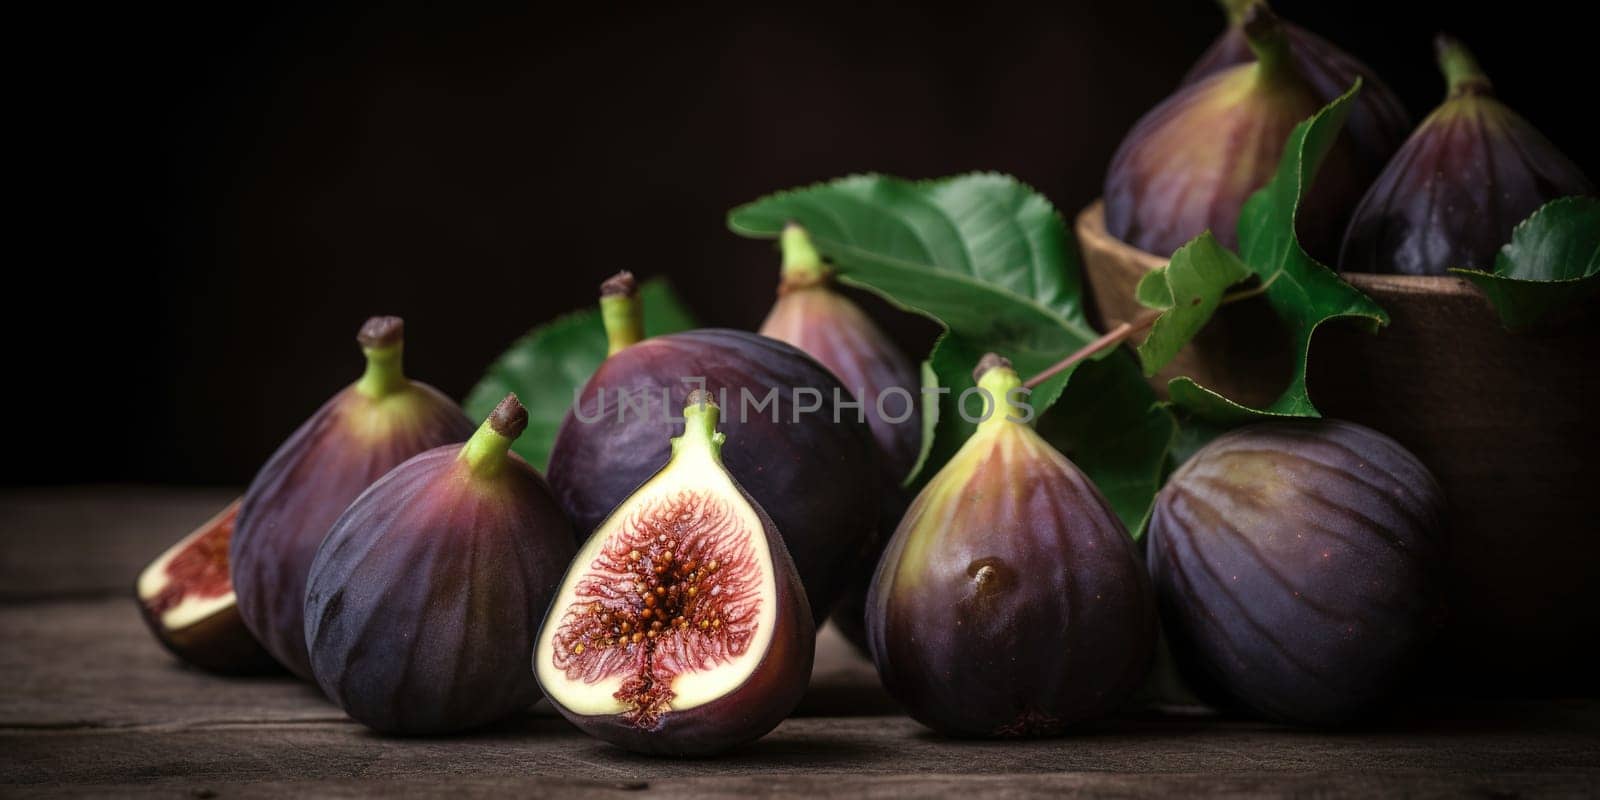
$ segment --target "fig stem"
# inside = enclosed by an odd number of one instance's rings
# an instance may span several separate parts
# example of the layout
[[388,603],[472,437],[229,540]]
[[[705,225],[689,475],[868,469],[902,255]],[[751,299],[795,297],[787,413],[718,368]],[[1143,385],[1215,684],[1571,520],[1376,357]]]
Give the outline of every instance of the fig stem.
[[685,427],[684,434],[671,440],[673,459],[681,454],[702,452],[708,454],[714,459],[720,460],[720,449],[726,438],[724,434],[717,431],[717,426],[720,419],[720,409],[708,391],[698,389],[689,393],[683,413]]
[[1256,58],[1258,75],[1266,81],[1293,70],[1288,43],[1281,21],[1265,3],[1251,3],[1242,10],[1241,27],[1247,43]]
[[[1072,366],[1110,347],[1114,347],[1133,336],[1152,327],[1163,312],[1150,308],[1131,320],[1119,323],[1103,335],[1030,378],[1021,385],[1026,388],[1032,389]],[[1226,294],[1219,300],[1218,307],[1254,297],[1265,292],[1277,276],[1260,285]]]
[[499,472],[507,461],[510,446],[526,427],[528,418],[526,411],[514,393],[507,395],[462,447],[459,458],[466,463],[474,476],[489,477]]
[[1264,4],[1266,0],[1218,0],[1218,3],[1224,11],[1230,26],[1241,26],[1246,13],[1251,7],[1258,4]]
[[805,228],[796,222],[790,221],[785,226],[780,237],[780,246],[783,257],[780,292],[810,287],[824,283],[832,272],[825,264]]
[[1453,36],[1440,33],[1435,40],[1436,58],[1440,69],[1447,82],[1448,97],[1471,93],[1489,93],[1492,89],[1492,84],[1468,48]]
[[599,301],[602,319],[608,341],[608,357],[644,339],[643,324],[643,312],[633,275],[627,271],[622,271],[602,283]]
[[977,425],[980,429],[1005,424],[1021,424],[1018,420],[1012,419],[1007,407],[1011,393],[1022,387],[1022,381],[1010,363],[1004,359],[991,360],[992,353],[979,362],[981,372],[977,380],[978,387],[987,392],[985,418]]
[[396,341],[391,344],[373,347],[362,347],[367,362],[363,374],[356,384],[356,390],[370,399],[379,399],[404,389],[409,383],[403,374],[403,342]]

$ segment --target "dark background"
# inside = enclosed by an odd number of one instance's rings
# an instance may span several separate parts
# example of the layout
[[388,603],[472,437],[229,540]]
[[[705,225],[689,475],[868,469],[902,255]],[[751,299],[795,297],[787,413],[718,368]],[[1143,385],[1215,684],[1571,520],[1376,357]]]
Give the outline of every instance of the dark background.
[[[493,356],[533,324],[593,300],[595,284],[618,269],[670,275],[705,323],[753,329],[769,307],[778,263],[770,246],[726,233],[725,210],[771,191],[865,170],[925,178],[981,168],[1009,172],[1040,188],[1069,216],[1096,196],[1108,158],[1131,123],[1169,91],[1223,25],[1219,11],[1202,0],[1083,1],[939,8],[883,3],[681,9],[589,5],[580,9],[404,4],[376,10],[285,4],[146,7],[109,13],[75,6],[9,25],[18,55],[10,128],[22,134],[8,285],[8,342],[21,361],[5,392],[13,430],[7,484],[124,480],[240,485],[300,420],[361,370],[353,333],[369,313],[397,313],[408,319],[407,372],[461,398]],[[1595,73],[1592,40],[1569,3],[1278,2],[1278,12],[1340,43],[1376,68],[1420,118],[1443,96],[1429,47],[1432,33],[1447,27],[1472,45],[1502,94],[1593,176],[1600,173],[1590,125]],[[932,326],[906,318],[890,325],[909,348],[925,343]]]

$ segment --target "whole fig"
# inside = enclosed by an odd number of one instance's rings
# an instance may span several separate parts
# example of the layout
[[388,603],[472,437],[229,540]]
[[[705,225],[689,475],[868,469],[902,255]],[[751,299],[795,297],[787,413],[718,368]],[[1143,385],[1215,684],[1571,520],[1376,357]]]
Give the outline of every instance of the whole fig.
[[[753,446],[717,432],[720,409],[707,391],[694,390],[685,401],[683,434],[673,440],[664,465],[616,508],[581,548],[540,630],[533,668],[551,703],[569,720],[592,735],[631,750],[674,755],[706,755],[764,736],[796,707],[808,682],[813,656],[815,629],[802,584],[774,522],[722,464],[721,454]],[[754,457],[784,457],[769,450]]]
[[[1255,62],[1229,67],[1178,91],[1140,119],[1121,143],[1109,167],[1104,188],[1106,227],[1111,236],[1163,258],[1208,229],[1228,248],[1238,247],[1237,223],[1243,203],[1274,175],[1293,127],[1319,110],[1323,101],[1297,70],[1283,26],[1263,4],[1248,9],[1242,30],[1256,56]],[[1365,185],[1355,167],[1356,154],[1348,136],[1341,135],[1330,150],[1296,222],[1301,241],[1312,254],[1334,255],[1343,224]]]
[[1564,196],[1594,194],[1595,188],[1581,171],[1523,118],[1494,97],[1490,82],[1467,49],[1453,38],[1441,35],[1436,41],[1437,59],[1448,84],[1447,99],[1419,125],[1367,192],[1351,218],[1340,253],[1339,268],[1349,271],[1443,276],[1449,268],[1493,269],[1496,254],[1510,239],[1513,228],[1544,203]]
[[371,483],[402,462],[433,447],[465,440],[474,429],[458,405],[429,385],[407,379],[402,372],[403,324],[398,317],[373,317],[362,328],[357,337],[368,362],[363,376],[324,404],[283,443],[256,475],[244,496],[229,551],[239,612],[249,630],[279,662],[304,679],[312,678],[305,647],[303,607],[307,574],[318,548],[333,522]]
[[1221,691],[1225,697],[1278,721],[1311,725],[1333,725],[1376,712],[1418,661],[1439,621],[1437,600],[1444,507],[1440,488],[1424,465],[1392,439],[1353,423],[1323,420],[1258,424],[1228,433],[1202,448],[1177,471],[1160,493],[1149,525],[1149,559],[1164,626],[1179,664],[1201,684]]
[[[1354,100],[1345,124],[1359,157],[1356,161],[1363,186],[1373,178],[1406,138],[1411,126],[1409,113],[1398,97],[1368,66],[1322,37],[1294,23],[1285,21],[1283,27],[1291,60],[1324,105],[1345,93],[1359,77],[1363,87]],[[1243,19],[1251,6],[1265,4],[1266,0],[1222,0],[1229,22],[1227,29],[1205,52],[1184,78],[1183,85],[1196,83],[1217,72],[1256,59],[1243,31]]]
[[1100,493],[1084,474],[1025,423],[1031,413],[1018,411],[1020,380],[1005,360],[990,354],[978,365],[978,387],[987,392],[986,420],[913,501],[880,562],[866,605],[870,650],[886,689],[921,723],[948,735],[1002,737],[1053,735],[1113,710],[1139,685],[1149,665],[1156,636],[1156,615],[1150,584],[1131,538]]
[[[783,264],[778,298],[758,332],[801,349],[833,373],[864,407],[879,452],[882,475],[879,508],[879,532],[892,531],[903,513],[910,496],[900,487],[920,456],[922,429],[919,395],[920,379],[912,363],[858,306],[834,288],[832,270],[824,262],[803,227],[791,221],[781,233]],[[864,609],[866,592],[880,552],[874,550],[862,558],[832,619],[849,640],[865,653]]]
[[482,726],[529,707],[540,695],[527,663],[541,619],[575,550],[571,528],[537,470],[508,449],[526,426],[528,417],[515,395],[508,395],[464,445],[443,445],[410,459],[379,479],[341,515],[316,553],[306,588],[304,636],[314,677],[325,694],[359,722],[385,734],[443,734]]
[[692,389],[702,386],[718,398],[724,431],[741,444],[724,455],[727,469],[772,517],[785,538],[819,624],[836,602],[853,566],[875,551],[879,476],[875,448],[863,414],[842,408],[852,397],[831,373],[799,350],[768,337],[731,330],[705,329],[650,338],[624,347],[608,357],[582,389],[557,434],[550,458],[549,479],[558,499],[581,536],[586,536],[666,460],[679,409]]

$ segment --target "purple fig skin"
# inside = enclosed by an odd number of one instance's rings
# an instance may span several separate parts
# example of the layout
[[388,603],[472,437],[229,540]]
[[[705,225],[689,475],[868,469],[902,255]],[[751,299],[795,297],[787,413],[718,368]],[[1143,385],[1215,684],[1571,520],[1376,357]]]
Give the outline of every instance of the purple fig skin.
[[353,385],[336,394],[295,431],[258,472],[244,495],[229,554],[239,610],[247,628],[279,662],[303,679],[313,679],[305,646],[303,607],[307,574],[318,548],[333,523],[368,486],[405,460],[432,448],[466,440],[475,428],[457,404],[431,386],[399,377],[404,383],[375,399]]
[[[1354,101],[1345,125],[1359,156],[1353,165],[1361,171],[1363,186],[1376,174],[1404,141],[1411,127],[1411,117],[1400,99],[1368,66],[1322,37],[1290,22],[1284,22],[1284,28],[1293,63],[1324,105],[1347,92],[1358,77],[1362,80],[1362,87]],[[1235,65],[1253,62],[1255,58],[1240,27],[1234,23],[1205,51],[1180,84],[1188,86]]]
[[[1274,19],[1264,16],[1263,49],[1279,54],[1270,59],[1232,66],[1180,89],[1140,119],[1122,142],[1109,167],[1104,188],[1107,231],[1122,241],[1158,256],[1167,256],[1208,229],[1226,247],[1238,249],[1237,223],[1244,202],[1275,175],[1287,138],[1295,126],[1318,111],[1323,103],[1292,62],[1283,35],[1273,33]],[[1366,183],[1357,166],[1358,158],[1349,136],[1341,136],[1330,150],[1296,219],[1302,245],[1315,257],[1331,261],[1348,216]],[[1261,5],[1251,9],[1259,15],[1271,15]]]
[[[702,378],[723,407],[722,431],[741,444],[725,453],[726,469],[762,506],[782,531],[818,624],[835,604],[852,568],[880,548],[876,520],[880,471],[869,427],[851,410],[839,411],[834,399],[851,397],[834,376],[801,351],[770,338],[740,331],[708,329],[648,338],[611,355],[588,381],[557,435],[550,460],[549,481],[580,537],[586,537],[668,459],[670,439],[683,428],[679,410],[693,387],[684,378]],[[816,389],[821,395],[821,409],[795,417],[794,388]],[[759,412],[752,406],[740,414],[740,389],[749,389],[756,403],[776,387],[776,423],[771,405]],[[618,423],[619,389],[630,393],[626,420]]]
[[388,473],[361,495],[334,524],[311,566],[304,602],[306,625],[303,635],[318,686],[353,718],[376,731],[392,734],[442,734],[479,727],[524,710],[539,698],[538,684],[526,665],[540,622],[575,551],[572,530],[544,480],[520,457],[508,453],[500,470],[491,476],[475,475],[461,456],[462,445],[445,445],[416,456]]
[[[857,305],[835,289],[831,269],[824,264],[804,228],[791,222],[782,233],[784,258],[783,277],[777,300],[758,332],[798,347],[831,371],[864,404],[883,468],[878,530],[886,533],[895,529],[911,498],[901,485],[920,457],[922,430],[919,375],[911,362]],[[864,655],[867,651],[864,617],[866,595],[880,553],[872,553],[859,564],[831,618],[842,634]],[[883,398],[882,413],[877,398]]]
[[[1156,636],[1156,613],[1150,585],[1134,543],[1101,494],[1078,469],[1023,423],[991,418],[916,497],[886,549],[866,603],[869,645],[883,684],[917,721],[947,736],[1012,737],[1055,735],[1116,709],[1140,683],[1149,666]],[[1021,383],[1007,365],[1012,386]]]
[[1417,275],[1445,275],[1451,267],[1491,271],[1500,248],[1510,241],[1514,227],[1545,203],[1566,196],[1595,194],[1595,187],[1581,171],[1527,121],[1493,96],[1487,78],[1453,87],[1447,100],[1424,120],[1374,182],[1352,216],[1340,253],[1340,268],[1347,271]]
[[[909,473],[920,455],[921,423],[918,375],[908,359],[855,303],[824,284],[782,291],[758,333],[798,347],[830,371],[865,405],[866,418],[880,450],[886,481],[897,486]],[[909,398],[903,400],[897,392],[884,400],[885,409],[893,418],[903,415],[909,402],[909,417],[894,423],[878,412],[876,399],[889,389],[906,390]]]
[[1302,725],[1332,726],[1376,713],[1420,660],[1440,621],[1438,602],[1444,511],[1441,489],[1424,465],[1392,439],[1357,424],[1326,420],[1259,424],[1225,434],[1201,449],[1176,472],[1159,495],[1149,527],[1149,560],[1164,625],[1179,664],[1193,680],[1270,719]]

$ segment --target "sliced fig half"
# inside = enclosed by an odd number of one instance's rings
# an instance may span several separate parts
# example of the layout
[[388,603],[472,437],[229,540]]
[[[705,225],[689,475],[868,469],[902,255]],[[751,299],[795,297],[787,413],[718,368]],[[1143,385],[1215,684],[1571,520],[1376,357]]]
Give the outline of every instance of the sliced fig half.
[[683,436],[673,439],[669,461],[610,514],[584,544],[564,579],[540,631],[533,666],[544,693],[565,717],[593,736],[633,751],[675,755],[707,755],[751,741],[769,732],[797,706],[810,675],[815,631],[805,593],[780,534],[766,513],[723,468],[720,452],[726,436],[716,431],[720,412],[708,393],[696,390],[688,398]]
[[174,544],[142,570],[135,585],[142,617],[160,643],[184,662],[209,671],[225,674],[258,674],[279,670],[275,661],[251,635],[239,615],[230,576],[228,550],[241,500],[237,500]]

